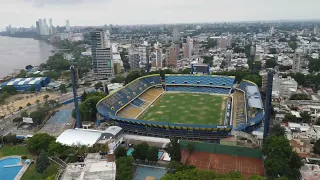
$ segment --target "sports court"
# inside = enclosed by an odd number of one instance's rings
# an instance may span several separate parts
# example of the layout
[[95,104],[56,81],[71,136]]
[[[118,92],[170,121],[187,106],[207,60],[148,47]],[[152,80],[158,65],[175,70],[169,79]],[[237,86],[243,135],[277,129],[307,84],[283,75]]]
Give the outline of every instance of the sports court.
[[166,170],[165,167],[156,167],[145,165],[137,165],[133,180],[159,180],[166,174]]
[[68,107],[62,107],[52,116],[49,119],[46,123],[40,130],[40,132],[45,132],[51,134],[49,135],[57,136],[63,131],[67,123],[71,123],[73,121],[72,114],[72,109]]
[[[200,169],[213,170],[219,173],[226,173],[232,171],[237,171],[239,172],[247,178],[252,175],[255,174],[259,175],[264,176],[264,172],[261,159],[252,158],[222,154],[214,154],[214,153],[194,151],[189,155],[188,160],[189,165],[193,165]],[[187,150],[183,150],[181,151],[182,155],[181,161],[183,164],[186,160],[188,155],[188,151]]]
[[183,93],[165,93],[154,102],[138,119],[153,121],[183,124],[194,124],[213,125],[222,124],[225,111],[225,96],[205,94]]

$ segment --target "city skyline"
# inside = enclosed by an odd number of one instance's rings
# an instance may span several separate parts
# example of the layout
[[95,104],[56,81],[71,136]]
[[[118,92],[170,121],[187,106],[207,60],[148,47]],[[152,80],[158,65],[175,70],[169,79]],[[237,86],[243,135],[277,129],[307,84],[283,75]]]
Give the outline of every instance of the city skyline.
[[24,1],[20,0],[13,1],[5,0],[0,3],[0,29],[3,29],[10,24],[14,27],[29,27],[34,24],[35,20],[41,18],[54,19],[54,25],[64,26],[66,20],[70,20],[71,25],[96,26],[106,24],[149,24],[182,23],[192,23],[231,22],[235,21],[286,20],[300,20],[315,19],[320,16],[320,12],[317,7],[320,3],[312,0],[306,0],[302,3],[298,1],[280,0],[268,0],[270,1],[260,0],[256,1],[252,0],[227,1],[207,0],[193,1],[195,0],[177,0],[175,1],[165,0],[158,2],[154,0],[116,0],[90,0],[83,0],[79,1],[71,0],[28,0]]

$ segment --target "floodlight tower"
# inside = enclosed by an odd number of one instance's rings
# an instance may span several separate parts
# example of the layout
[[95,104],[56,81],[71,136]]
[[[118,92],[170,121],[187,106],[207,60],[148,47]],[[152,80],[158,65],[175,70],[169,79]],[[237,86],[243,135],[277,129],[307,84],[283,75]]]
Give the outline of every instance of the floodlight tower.
[[72,84],[73,94],[74,102],[76,117],[76,126],[77,128],[81,128],[81,123],[79,110],[78,103],[77,91],[76,76],[76,70],[74,66],[72,65],[70,66],[71,74]]

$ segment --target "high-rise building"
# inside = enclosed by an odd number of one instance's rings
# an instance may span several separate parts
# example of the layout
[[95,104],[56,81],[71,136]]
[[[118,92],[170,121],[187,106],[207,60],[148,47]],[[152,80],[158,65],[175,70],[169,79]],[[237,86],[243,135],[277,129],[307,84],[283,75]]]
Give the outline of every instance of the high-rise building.
[[273,25],[272,27],[271,25],[270,30],[270,35],[273,35],[275,30]]
[[66,32],[70,32],[71,30],[69,22],[69,20],[66,20]]
[[147,63],[147,59],[146,46],[141,44],[142,45],[139,45],[137,49],[140,57],[139,66],[141,68],[142,68],[146,67]]
[[38,35],[41,35],[40,30],[41,26],[40,28],[40,22],[38,21],[36,21],[36,31]]
[[52,18],[50,18],[49,21],[49,33],[50,35],[54,33],[53,29]]
[[299,48],[295,50],[294,58],[293,61],[292,70],[295,74],[296,73],[301,71],[301,65],[303,54],[303,50]]
[[112,48],[110,47],[106,47],[105,32],[102,28],[97,29],[93,30],[90,33],[91,42],[92,56],[93,72],[96,77],[101,78],[107,77],[114,76],[114,71],[112,59]]
[[225,37],[221,37],[218,41],[218,48],[222,49],[226,49],[227,47],[228,41],[227,43],[227,38]]
[[49,27],[46,21],[46,19],[43,19],[44,33],[44,35],[49,35]]
[[183,52],[184,58],[190,58],[191,56],[191,52],[192,52],[189,44],[187,43],[183,43]]
[[179,50],[180,50],[179,46],[174,44],[173,42],[169,48],[167,57],[168,59],[168,66],[170,66],[174,68],[177,66],[177,62],[179,57]]
[[314,32],[313,32],[316,36],[319,32],[319,27],[317,26],[314,27]]
[[227,38],[226,36],[227,42],[226,46],[229,47],[233,46],[232,45],[232,35],[228,33],[228,34]]
[[134,52],[130,54],[129,55],[129,61],[131,70],[139,69],[139,65],[140,59],[139,52]]
[[227,66],[230,67],[231,65],[232,51],[233,50],[227,50],[226,52],[226,56]]
[[45,31],[44,26],[42,19],[40,19],[38,20],[39,26],[39,31],[40,35],[45,35]]
[[199,43],[195,42],[193,46],[193,55],[197,57],[198,56],[200,55],[200,47]]
[[162,49],[160,48],[156,48],[158,49],[153,49],[155,50],[151,53],[150,57],[151,63],[151,67],[156,68],[162,68]]
[[105,33],[105,45],[106,47],[110,47],[111,45],[110,37],[110,33],[109,30],[106,30]]
[[176,25],[173,29],[173,41],[175,42],[180,40],[180,35],[179,30],[177,26]]

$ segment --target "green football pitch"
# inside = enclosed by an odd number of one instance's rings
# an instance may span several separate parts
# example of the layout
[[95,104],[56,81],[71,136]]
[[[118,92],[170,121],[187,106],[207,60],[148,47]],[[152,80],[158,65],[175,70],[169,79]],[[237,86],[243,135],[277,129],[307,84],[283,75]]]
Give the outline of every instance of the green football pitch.
[[138,119],[145,120],[161,122],[175,123],[182,124],[193,124],[214,125],[218,125],[222,124],[225,112],[225,97],[216,95],[201,94],[185,93],[167,93],[158,98]]

